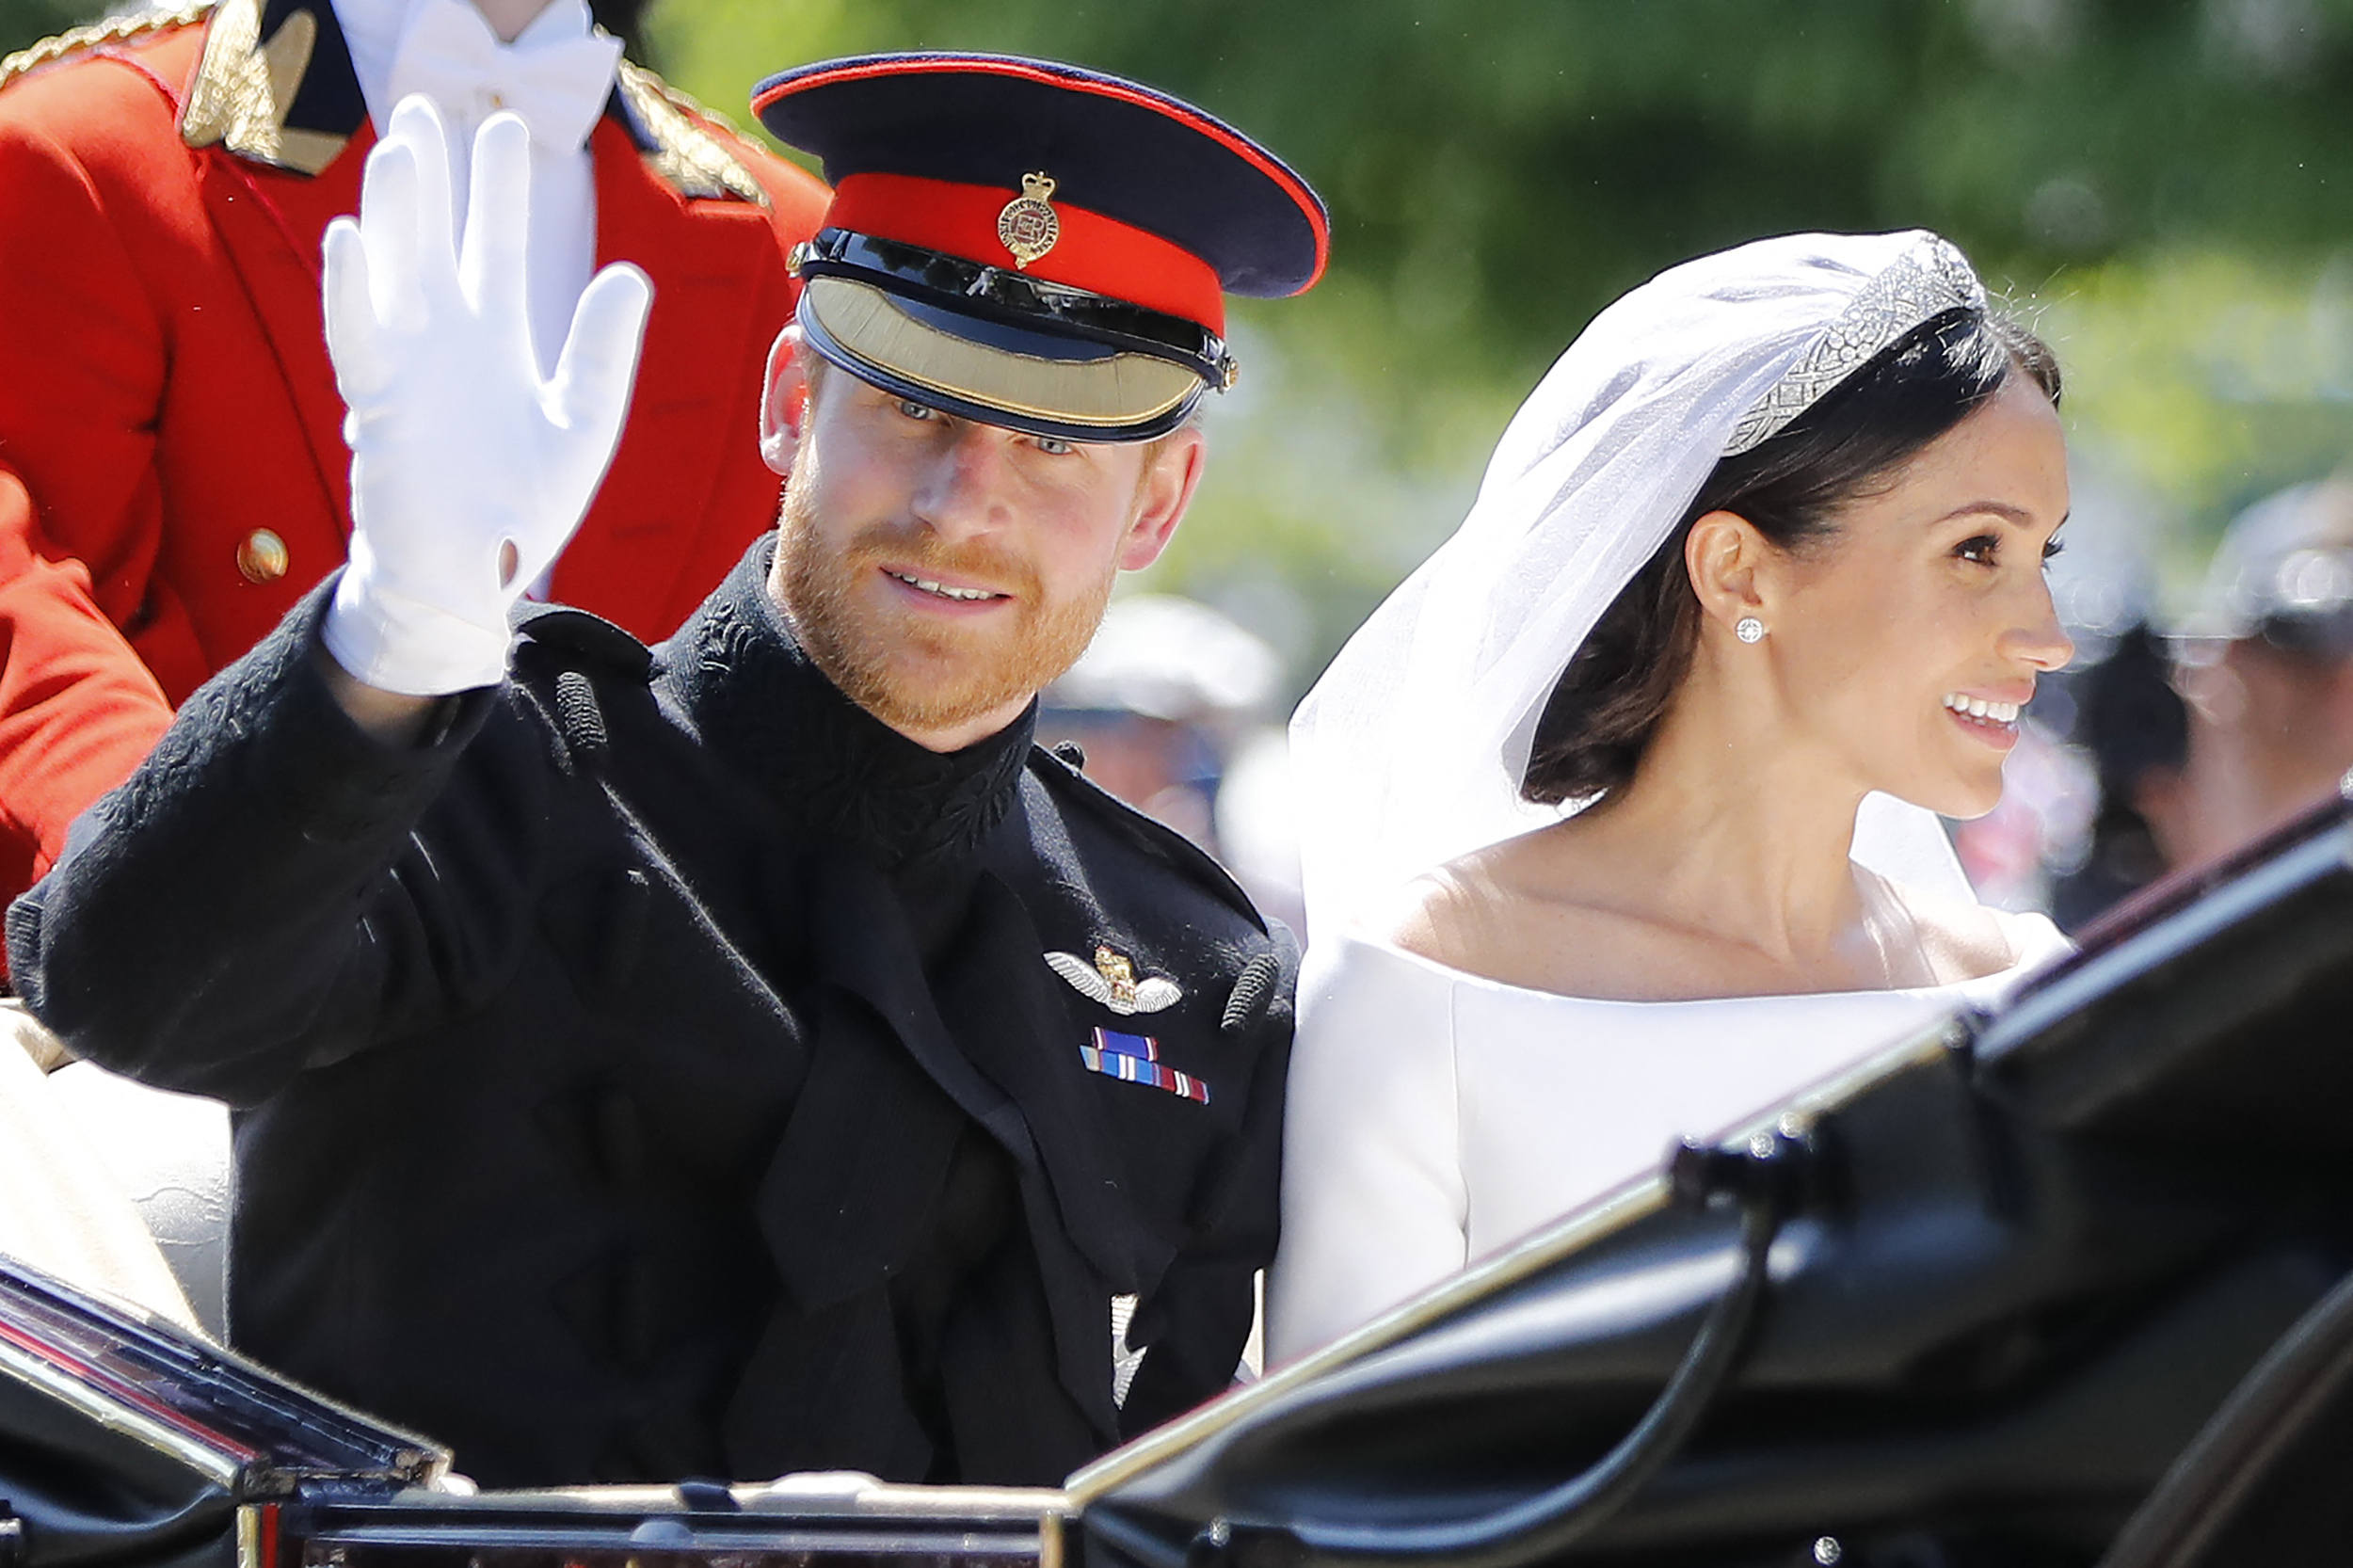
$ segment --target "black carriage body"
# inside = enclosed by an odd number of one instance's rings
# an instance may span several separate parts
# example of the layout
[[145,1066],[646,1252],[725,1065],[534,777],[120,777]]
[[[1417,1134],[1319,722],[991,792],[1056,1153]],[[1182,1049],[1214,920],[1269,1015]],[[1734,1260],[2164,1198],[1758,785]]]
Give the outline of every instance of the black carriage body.
[[830,1491],[693,1484],[676,1488],[595,1487],[538,1494],[504,1493],[474,1496],[312,1497],[279,1510],[275,1560],[254,1568],[1059,1568],[1061,1495],[1038,1490],[886,1485],[845,1476]]
[[1541,1561],[1669,1567],[1961,1568],[1980,1563],[2185,1568],[2337,1559],[2353,1529],[2353,808],[2333,808],[2204,877],[2162,888],[1995,1015],[1958,1016],[1808,1092],[1367,1327],[1115,1452],[1055,1491],[890,1487],[856,1478],[465,1496],[440,1489],[448,1454],[306,1394],[226,1352],[0,1265],[0,1568],[1393,1568],[1416,1561],[1494,1568]]
[[449,1451],[334,1404],[176,1326],[110,1304],[0,1257],[0,1568],[1060,1568],[1064,1494],[1047,1489],[889,1486],[855,1474],[794,1479],[768,1486],[590,1487],[552,1492],[476,1494],[451,1474]]

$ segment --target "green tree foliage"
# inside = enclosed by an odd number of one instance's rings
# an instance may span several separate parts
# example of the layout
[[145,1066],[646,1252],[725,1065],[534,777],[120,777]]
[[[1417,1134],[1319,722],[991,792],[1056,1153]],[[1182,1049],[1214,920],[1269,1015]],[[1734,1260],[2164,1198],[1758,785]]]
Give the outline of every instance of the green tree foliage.
[[[1227,598],[1278,578],[1305,610],[1295,651],[1305,668],[1453,521],[1507,411],[1596,308],[1667,264],[1760,234],[1803,228],[1933,227],[1954,237],[2059,341],[2079,439],[2185,523],[2186,546],[2255,493],[2338,463],[2353,444],[2353,346],[2341,251],[2353,221],[2353,0],[658,0],[648,28],[655,63],[709,104],[740,116],[752,83],[776,69],[833,55],[928,45],[1043,54],[1133,74],[1188,97],[1263,137],[1323,191],[1335,216],[1332,273],[1308,298],[1237,309],[1246,383],[1214,426],[1221,455],[1167,573],[1175,585]],[[0,0],[0,42],[12,47],[83,15],[72,0]]]
[[84,0],[0,0],[0,55],[8,54],[100,15],[103,8]]
[[1133,74],[1183,95],[1260,136],[1310,178],[1334,209],[1333,270],[1312,296],[1241,310],[1239,337],[1271,381],[1219,425],[1220,465],[1171,569],[1182,585],[1215,595],[1272,568],[1309,604],[1306,667],[1451,523],[1507,410],[1597,308],[1665,264],[1743,239],[1787,230],[1930,227],[1951,235],[2060,342],[2079,440],[2185,526],[2169,541],[2185,563],[2228,511],[2268,488],[2338,464],[2353,447],[2353,334],[2337,327],[2343,267],[2331,263],[2353,223],[2353,0],[661,0],[653,44],[683,86],[732,108],[763,73],[831,54],[934,45],[1048,55]]
[[1033,0],[664,0],[655,36],[690,85],[738,106],[758,75],[826,51],[947,45],[1046,54],[1133,73],[1182,94],[1261,136],[1310,177],[1335,209],[1335,277],[1371,285],[1394,305],[1387,341],[1357,344],[1381,361],[1529,376],[1603,302],[1671,261],[1777,230],[1931,227],[1953,235],[1994,272],[2032,288],[2062,266],[2196,239],[2276,249],[2332,247],[2353,225],[2353,2],[2345,0],[1121,0],[1101,5]]

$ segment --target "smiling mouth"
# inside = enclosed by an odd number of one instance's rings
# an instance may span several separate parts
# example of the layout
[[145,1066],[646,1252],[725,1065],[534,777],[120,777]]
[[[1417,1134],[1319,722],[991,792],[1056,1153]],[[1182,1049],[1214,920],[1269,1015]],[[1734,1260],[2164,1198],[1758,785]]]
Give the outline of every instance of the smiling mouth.
[[1004,599],[1011,596],[984,589],[953,587],[937,582],[886,568],[886,575],[918,591],[952,602],[980,602]]
[[1993,736],[2013,737],[2023,704],[1991,700],[1947,693],[1942,699],[1943,706],[1961,722]]

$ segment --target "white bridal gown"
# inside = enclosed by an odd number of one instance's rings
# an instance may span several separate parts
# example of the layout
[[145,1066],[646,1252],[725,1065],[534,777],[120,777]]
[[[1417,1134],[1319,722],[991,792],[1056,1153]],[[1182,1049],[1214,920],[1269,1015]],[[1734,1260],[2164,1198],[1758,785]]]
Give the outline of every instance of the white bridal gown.
[[1721,1132],[1961,1004],[1993,1001],[2025,974],[2067,951],[2066,941],[2043,917],[2001,916],[2014,964],[1980,980],[1917,988],[1659,1002],[1596,1000],[1534,991],[1473,976],[1353,933],[1311,950],[1300,984],[1301,1022],[1289,1080],[1281,1247],[1269,1281],[1268,1350],[1273,1362],[1311,1350],[1660,1163],[1676,1139]]

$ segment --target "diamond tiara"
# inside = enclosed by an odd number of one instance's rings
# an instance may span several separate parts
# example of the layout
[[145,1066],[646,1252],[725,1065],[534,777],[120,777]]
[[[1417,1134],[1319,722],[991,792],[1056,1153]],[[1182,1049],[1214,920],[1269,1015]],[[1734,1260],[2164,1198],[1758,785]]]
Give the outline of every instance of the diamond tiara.
[[1953,309],[1984,309],[1987,296],[1965,258],[1948,241],[1930,235],[1867,281],[1837,317],[1805,349],[1795,363],[1739,421],[1724,449],[1724,456],[1739,456],[1776,435],[1832,389],[1925,322]]

